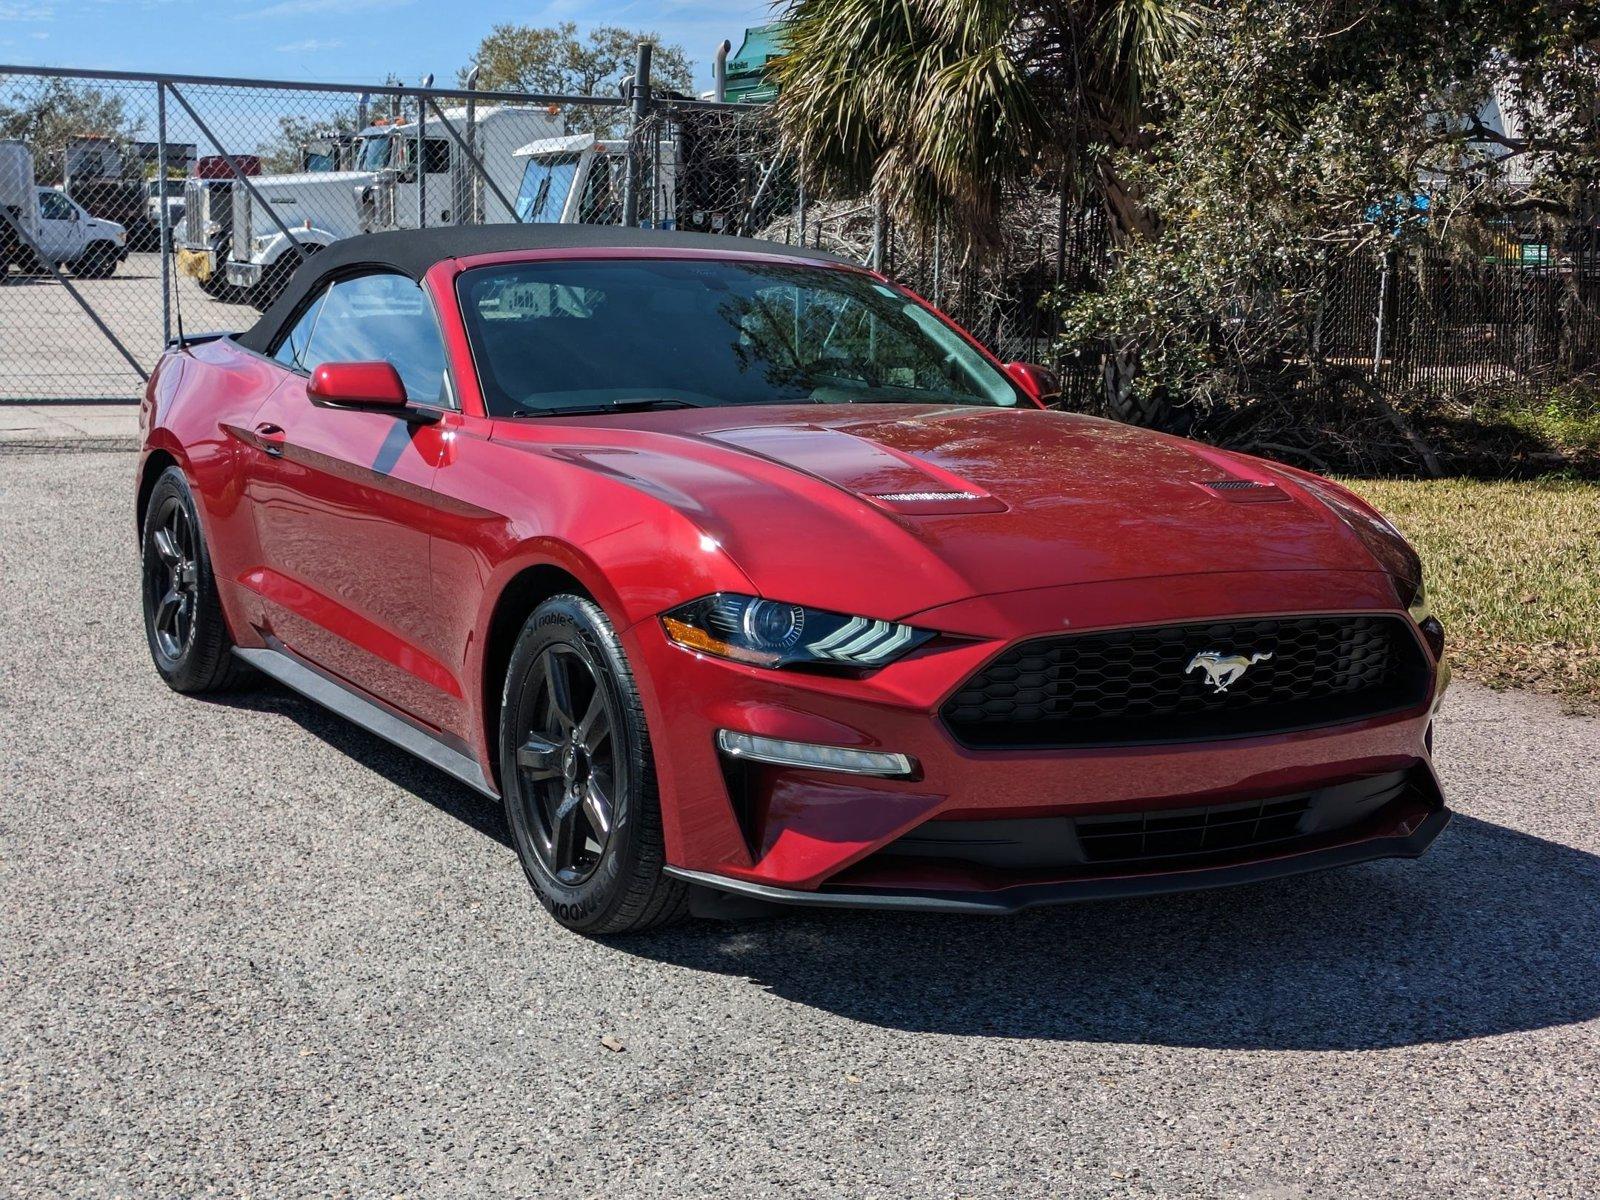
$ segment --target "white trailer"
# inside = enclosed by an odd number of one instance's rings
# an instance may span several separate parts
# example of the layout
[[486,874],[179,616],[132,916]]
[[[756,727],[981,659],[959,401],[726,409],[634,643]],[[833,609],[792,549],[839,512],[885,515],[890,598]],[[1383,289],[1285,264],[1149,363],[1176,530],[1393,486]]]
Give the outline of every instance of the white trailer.
[[[516,219],[500,197],[516,195],[524,167],[514,148],[564,132],[560,114],[545,108],[496,105],[479,108],[469,131],[465,107],[427,113],[427,120],[370,125],[356,136],[353,169],[252,176],[248,188],[236,181],[229,183],[231,206],[225,262],[209,257],[203,274],[222,269],[229,284],[260,308],[271,302],[301,259],[296,244],[313,252],[342,239],[369,232],[466,223],[475,217],[483,223],[507,223]],[[191,257],[220,254],[220,244],[184,245]],[[483,172],[469,161],[462,144],[473,145]],[[219,200],[213,183],[212,206]]]
[[0,218],[0,275],[13,265],[26,268],[36,262],[37,258],[30,247],[38,244],[39,230],[38,196],[32,152],[27,145],[19,141],[0,141],[0,207],[6,211]]

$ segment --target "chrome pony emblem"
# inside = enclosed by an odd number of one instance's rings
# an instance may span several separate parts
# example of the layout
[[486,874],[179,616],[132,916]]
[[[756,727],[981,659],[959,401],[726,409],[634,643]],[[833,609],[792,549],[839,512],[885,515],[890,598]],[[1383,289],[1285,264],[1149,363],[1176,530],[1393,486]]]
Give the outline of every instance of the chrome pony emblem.
[[1186,675],[1199,668],[1205,672],[1207,682],[1212,685],[1216,693],[1225,693],[1230,685],[1238,681],[1254,664],[1271,659],[1273,655],[1269,652],[1253,652],[1247,657],[1242,654],[1227,655],[1215,650],[1206,650],[1195,654],[1184,670]]

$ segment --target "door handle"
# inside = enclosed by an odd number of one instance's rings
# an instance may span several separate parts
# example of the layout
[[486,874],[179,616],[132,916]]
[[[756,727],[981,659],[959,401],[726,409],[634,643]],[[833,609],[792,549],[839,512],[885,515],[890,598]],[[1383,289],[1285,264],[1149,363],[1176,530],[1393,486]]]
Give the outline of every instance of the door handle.
[[256,426],[254,431],[256,443],[264,452],[273,457],[281,457],[284,452],[284,443],[286,439],[286,432],[280,427],[271,423],[261,423]]

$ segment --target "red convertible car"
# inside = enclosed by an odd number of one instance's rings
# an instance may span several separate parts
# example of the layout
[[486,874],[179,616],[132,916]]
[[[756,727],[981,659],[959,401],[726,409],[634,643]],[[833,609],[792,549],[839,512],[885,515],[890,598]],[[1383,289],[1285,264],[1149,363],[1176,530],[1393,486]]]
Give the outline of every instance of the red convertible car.
[[179,338],[148,385],[137,496],[145,622],[156,669],[175,690],[204,693],[267,675],[504,802],[515,847],[538,897],[563,924],[595,934],[645,928],[697,909],[730,912],[744,897],[792,903],[996,912],[1067,900],[1194,889],[1423,852],[1449,819],[1430,761],[1432,716],[1445,681],[1442,627],[1428,612],[1418,558],[1386,520],[1342,487],[1291,468],[1052,408],[1049,372],[998,360],[920,299],[876,274],[808,250],[722,238],[568,226],[501,226],[383,234],[341,242],[306,263],[276,304],[247,333]]

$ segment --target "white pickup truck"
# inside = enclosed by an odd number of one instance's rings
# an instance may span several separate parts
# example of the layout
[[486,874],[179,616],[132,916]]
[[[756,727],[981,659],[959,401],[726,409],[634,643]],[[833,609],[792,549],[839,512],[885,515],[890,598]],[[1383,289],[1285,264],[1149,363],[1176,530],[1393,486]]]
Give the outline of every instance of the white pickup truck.
[[94,217],[60,190],[37,185],[31,151],[23,142],[0,141],[0,204],[8,214],[0,219],[0,273],[14,264],[24,270],[40,270],[46,262],[65,266],[81,277],[108,278],[126,256],[126,231],[122,225]]
[[[427,120],[370,125],[356,136],[353,169],[252,176],[248,188],[235,181],[204,180],[204,194],[190,199],[180,246],[180,269],[205,282],[220,273],[244,300],[263,309],[272,302],[301,259],[297,244],[312,253],[336,241],[366,232],[467,222],[504,223],[515,219],[497,195],[516,196],[524,166],[513,151],[531,140],[550,137],[564,131],[560,115],[545,108],[494,105],[478,108],[469,139],[465,107],[427,113]],[[489,178],[485,183],[443,124],[447,121],[464,143],[471,140]],[[225,195],[230,207],[225,217],[217,210]]]

